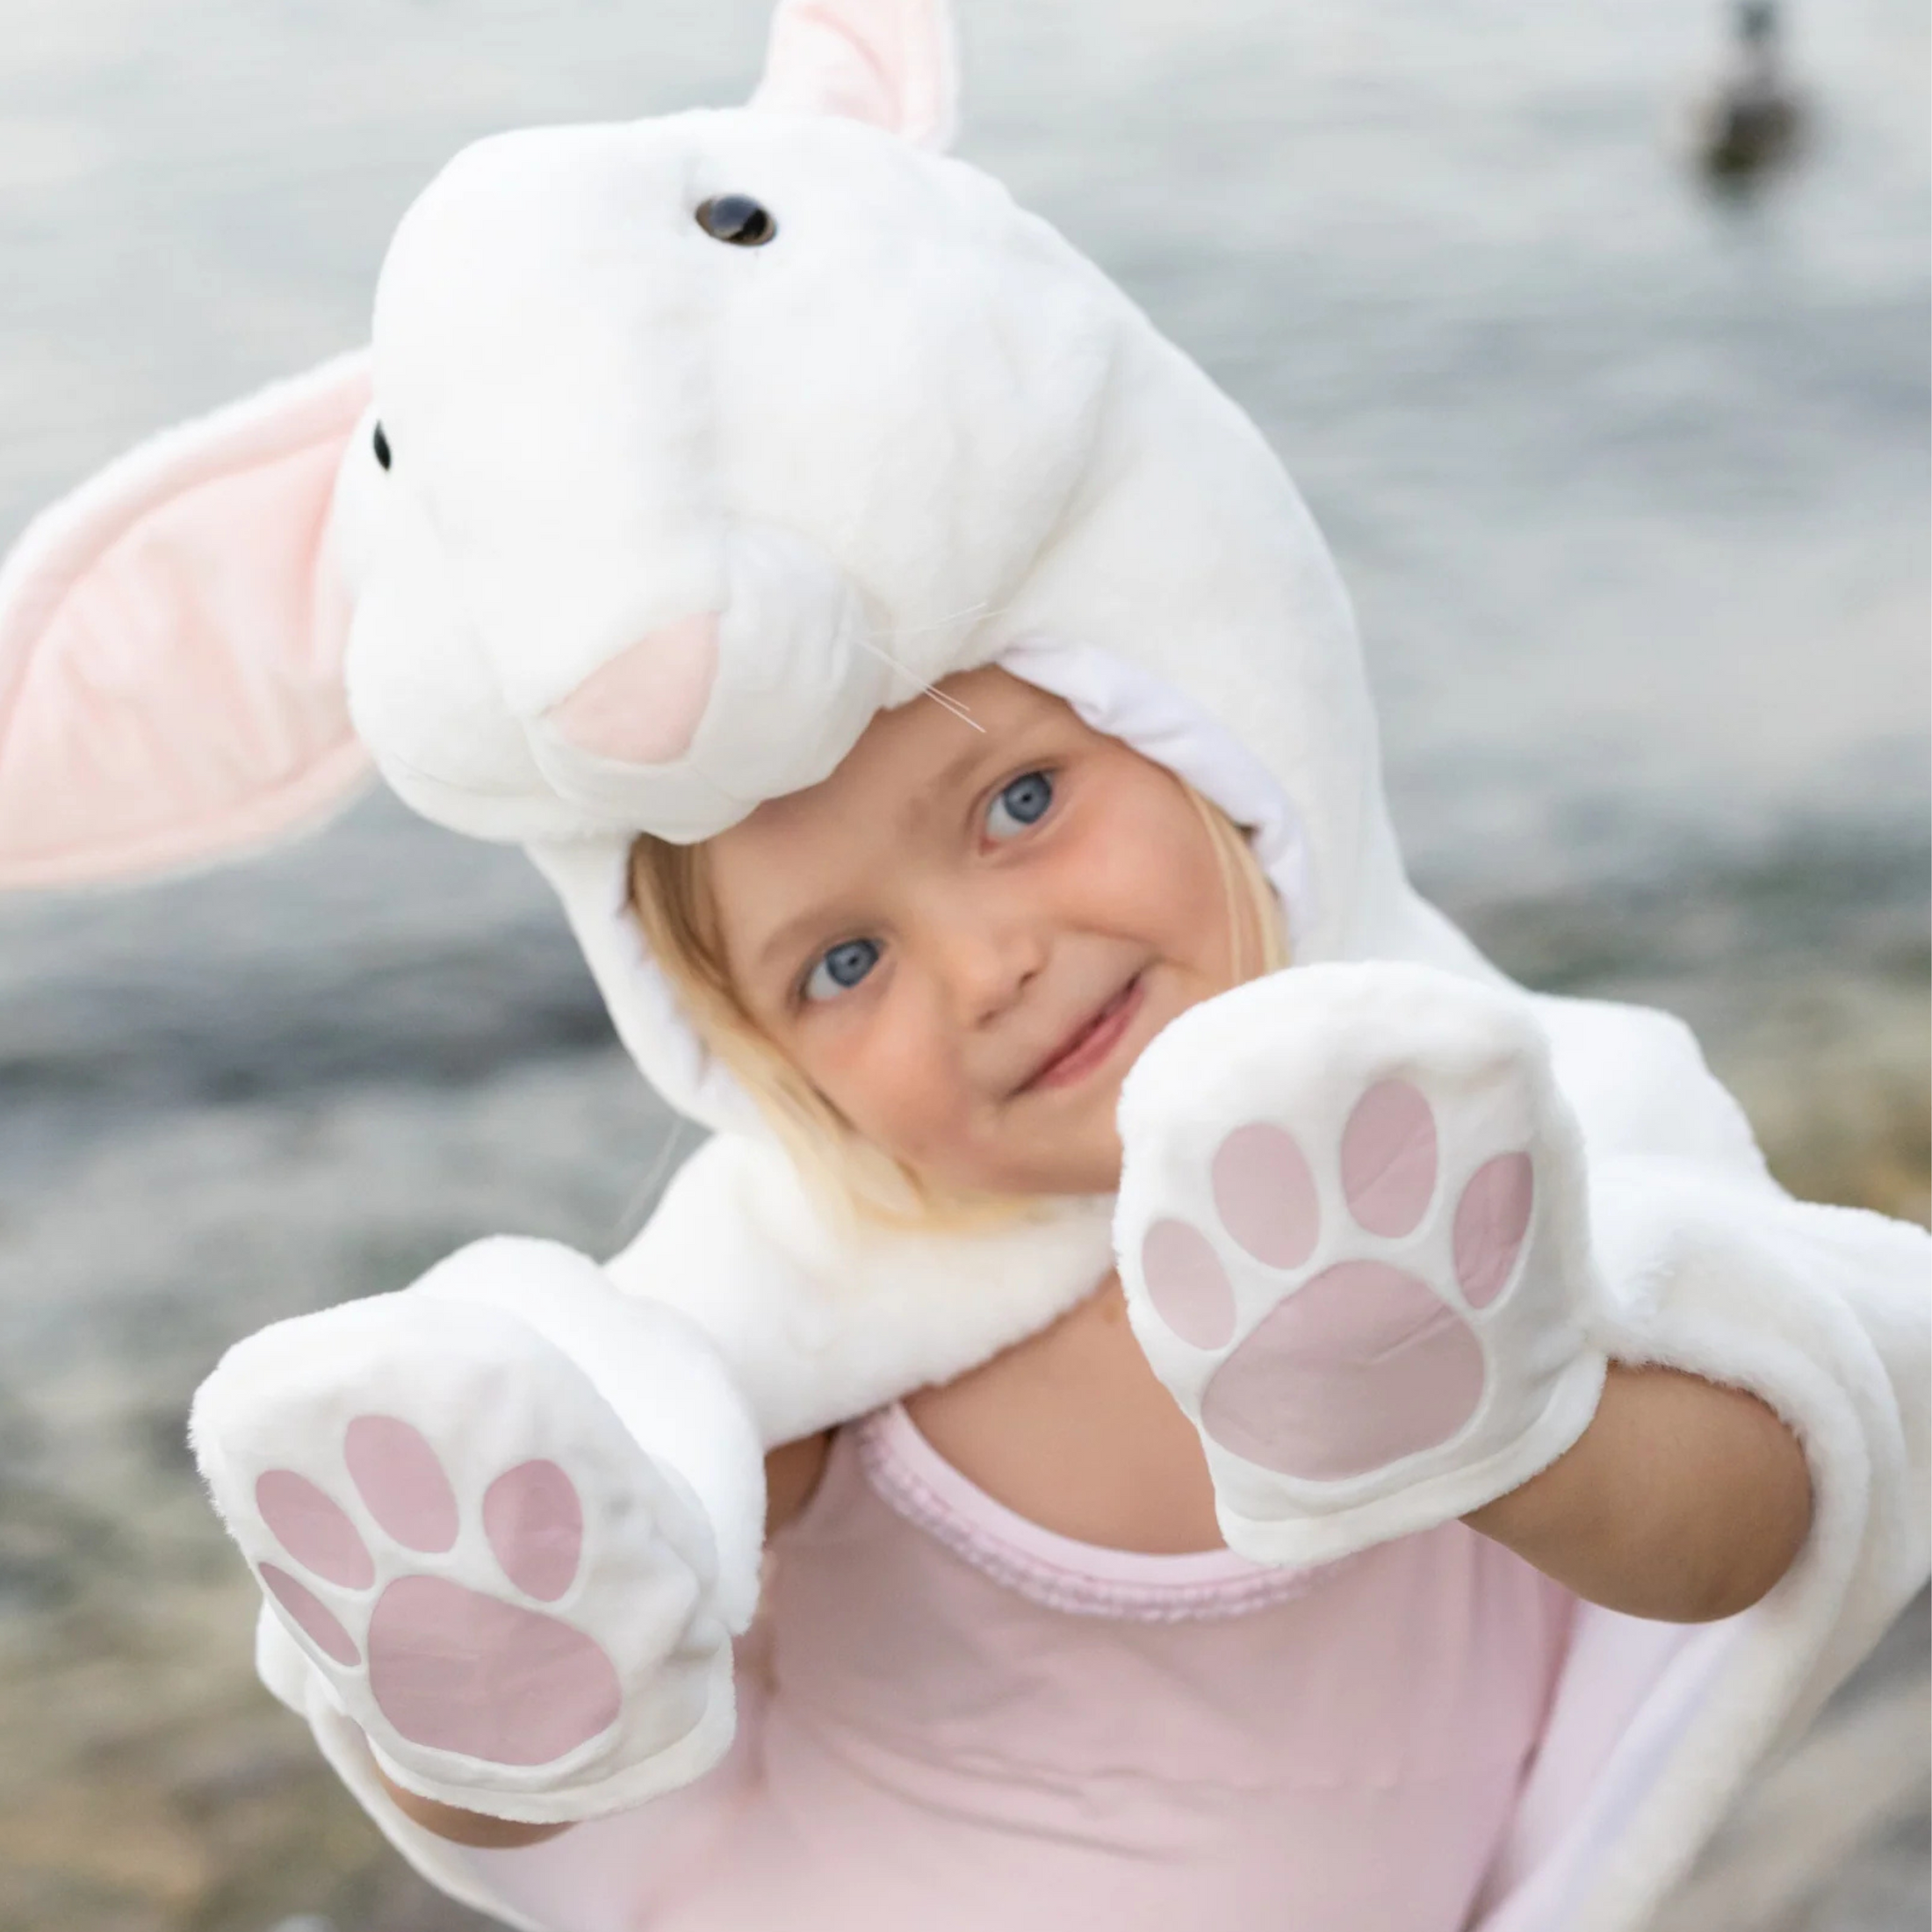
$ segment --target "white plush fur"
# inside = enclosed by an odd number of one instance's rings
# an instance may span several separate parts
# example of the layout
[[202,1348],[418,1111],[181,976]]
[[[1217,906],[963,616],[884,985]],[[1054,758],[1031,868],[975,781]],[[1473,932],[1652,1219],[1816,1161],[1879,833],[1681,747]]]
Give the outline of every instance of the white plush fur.
[[[590,1261],[556,1243],[502,1239],[478,1243],[442,1262],[409,1289],[275,1324],[235,1344],[196,1395],[190,1428],[198,1462],[226,1525],[253,1564],[295,1568],[357,1647],[349,1660],[315,1654],[306,1666],[328,1705],[354,1719],[390,1776],[432,1799],[536,1822],[570,1820],[632,1806],[695,1779],[721,1756],[734,1734],[731,1639],[748,1627],[757,1601],[764,1494],[759,1438],[733,1380],[700,1330],[659,1301],[625,1301]],[[407,1738],[389,1724],[377,1691],[368,1624],[378,1592],[395,1577],[429,1575],[490,1597],[503,1596],[504,1575],[483,1527],[483,1497],[502,1472],[538,1459],[566,1470],[582,1503],[585,1553],[555,1606],[609,1657],[624,1691],[619,1721],[559,1759],[515,1768]],[[459,1531],[446,1551],[400,1545],[355,1481],[344,1450],[355,1418],[371,1414],[401,1419],[432,1445],[456,1498]],[[263,1477],[279,1470],[315,1484],[349,1518],[374,1562],[375,1582],[335,1579],[295,1562],[257,1500]],[[279,1687],[298,1639],[275,1611],[264,1607],[261,1644]]]
[[1863,1212],[1792,1201],[1770,1179],[1735,1103],[1709,1075],[1686,1029],[1664,1015],[1594,1003],[1539,998],[1533,1005],[1553,1042],[1557,1071],[1584,1126],[1598,1265],[1611,1295],[1601,1334],[1617,1359],[1676,1366],[1758,1394],[1792,1424],[1807,1451],[1816,1501],[1813,1532],[1791,1572],[1760,1605],[1724,1625],[1685,1632],[1637,1668],[1626,1709],[1592,1697],[1591,1673],[1615,1678],[1618,1656],[1647,1642],[1651,1627],[1586,1606],[1566,1683],[1575,1715],[1552,1727],[1525,1793],[1517,1847],[1504,1866],[1517,1880],[1481,1932],[1622,1932],[1641,1925],[1682,1876],[1749,1768],[1795,1735],[1925,1580],[1928,1560],[1928,1246],[1922,1230]]
[[1109,1198],[1045,1202],[1035,1215],[973,1234],[924,1235],[835,1228],[814,1207],[781,1150],[743,1136],[718,1135],[682,1168],[644,1232],[609,1265],[611,1276],[630,1293],[668,1302],[726,1344],[734,1373],[768,1443],[786,1442],[883,1405],[912,1388],[945,1380],[1038,1330],[1103,1280],[1112,1265]]

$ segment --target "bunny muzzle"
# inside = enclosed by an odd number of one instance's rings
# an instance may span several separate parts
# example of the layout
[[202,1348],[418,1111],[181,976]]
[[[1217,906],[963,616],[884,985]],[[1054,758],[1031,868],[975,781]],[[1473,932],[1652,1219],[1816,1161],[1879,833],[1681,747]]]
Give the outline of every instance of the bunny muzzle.
[[717,613],[678,619],[655,630],[602,667],[548,714],[550,724],[577,748],[622,763],[652,766],[674,762],[688,750],[703,719],[716,681],[719,650],[719,626]]
[[767,799],[818,782],[838,764],[876,710],[917,688],[874,640],[866,600],[846,574],[807,540],[774,527],[739,523],[724,530],[713,577],[724,587],[717,606],[635,624],[611,617],[595,627],[616,645],[551,634],[537,664],[523,652],[523,675],[508,675],[481,634],[458,616],[458,599],[420,572],[375,573],[358,609],[346,668],[350,705],[358,732],[393,788],[426,816],[474,836],[522,841],[645,831],[684,844],[722,832]]
[[533,762],[557,797],[596,821],[687,843],[704,839],[739,821],[761,801],[814,784],[833,771],[878,709],[910,695],[906,681],[873,640],[864,601],[850,580],[811,544],[787,531],[740,524],[725,539],[727,598],[723,609],[672,618],[618,651],[528,724]]

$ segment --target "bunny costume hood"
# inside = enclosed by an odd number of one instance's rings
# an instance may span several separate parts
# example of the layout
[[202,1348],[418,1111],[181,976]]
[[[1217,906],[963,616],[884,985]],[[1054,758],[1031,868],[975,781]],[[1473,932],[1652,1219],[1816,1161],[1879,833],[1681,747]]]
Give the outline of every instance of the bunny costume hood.
[[[1023,1227],[968,1237],[859,1233],[829,1224],[676,1009],[624,908],[626,851],[638,831],[696,841],[831,772],[873,716],[954,672],[998,661],[1186,779],[1248,829],[1285,910],[1296,962],[1407,960],[1504,984],[1405,881],[1382,799],[1373,724],[1346,595],[1295,488],[1248,419],[1090,263],[980,172],[940,152],[952,124],[952,43],[936,5],[786,1],[750,108],[502,135],[459,155],[404,218],[380,278],[372,346],[138,450],[28,530],[0,576],[0,884],[45,886],[182,867],[306,829],[378,773],[415,808],[459,832],[524,845],[559,891],[627,1049],[671,1105],[717,1130],[613,1272],[624,1286],[677,1305],[711,1335],[773,1444],[843,1419],[985,1359],[1084,1297],[1109,1268],[1108,1201],[1064,1201]],[[1741,1119],[1675,1021],[1624,1008],[1534,1000],[1600,1181],[1590,1201],[1611,1299],[1595,1318],[1605,1348],[1751,1388],[1799,1430],[1814,1468],[1817,1528],[1793,1573],[1754,1611],[1702,1630],[1650,1625],[1586,1606],[1483,1931],[1635,1928],[1681,1873],[1748,1769],[1807,1719],[1922,1579],[1927,1455],[1921,1242],[1877,1217],[1793,1204],[1768,1180]],[[389,1815],[384,1826],[432,1877],[489,1907],[429,1835]]]

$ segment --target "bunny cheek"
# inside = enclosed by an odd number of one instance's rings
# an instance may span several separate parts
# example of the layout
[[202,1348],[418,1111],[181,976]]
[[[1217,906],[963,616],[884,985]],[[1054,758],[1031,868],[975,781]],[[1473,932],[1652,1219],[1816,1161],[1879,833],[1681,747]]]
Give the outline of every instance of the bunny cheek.
[[[1118,1184],[1120,1149],[1113,1116],[1121,1080],[1139,1052],[1168,1021],[1229,983],[1229,909],[1207,827],[1191,798],[1167,772],[1082,724],[1063,703],[994,668],[946,681],[941,693],[970,710],[981,732],[969,735],[955,712],[922,700],[879,715],[832,777],[809,791],[773,802],[710,842],[710,877],[725,951],[746,1006],[775,1042],[863,1138],[944,1190],[1020,1195],[1108,1193]],[[1052,775],[1053,804],[1036,825],[996,840],[985,833],[988,797],[1032,766]],[[854,984],[824,999],[798,999],[796,988],[825,948],[859,936],[879,942],[879,962]]]

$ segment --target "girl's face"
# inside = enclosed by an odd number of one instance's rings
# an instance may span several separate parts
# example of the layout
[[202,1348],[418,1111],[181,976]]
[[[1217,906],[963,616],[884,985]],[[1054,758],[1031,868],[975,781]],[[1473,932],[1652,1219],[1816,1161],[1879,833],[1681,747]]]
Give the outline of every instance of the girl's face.
[[815,788],[772,801],[710,843],[710,876],[725,962],[749,1014],[860,1134],[940,1187],[1002,1194],[1107,1193],[1118,1186],[1121,1156],[1114,1114],[1122,1078],[1146,1044],[1181,1011],[1229,986],[1236,947],[1228,893],[1208,825],[1177,779],[1122,745],[1085,726],[1064,703],[993,667],[949,679],[939,688],[972,722],[937,701],[919,700],[878,716],[833,775]]

